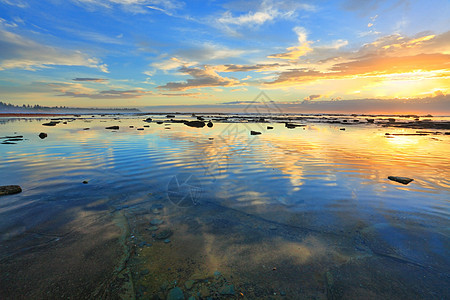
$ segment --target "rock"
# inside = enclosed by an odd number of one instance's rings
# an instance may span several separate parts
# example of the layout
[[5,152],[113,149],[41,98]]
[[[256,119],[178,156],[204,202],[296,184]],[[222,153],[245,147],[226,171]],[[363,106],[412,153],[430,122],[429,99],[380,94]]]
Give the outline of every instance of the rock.
[[215,277],[217,278],[221,276],[221,272],[217,271],[215,271],[214,274]]
[[209,128],[213,127],[213,124],[210,120],[207,124],[207,125]]
[[198,115],[197,120],[202,121],[204,121],[204,118],[200,116],[199,117]]
[[150,125],[145,125],[142,127],[144,127],[148,128],[149,126]]
[[83,130],[89,130],[91,128],[83,128]]
[[389,176],[388,175],[388,179],[394,181],[401,183],[405,185],[406,185],[413,181],[414,179],[406,177]]
[[219,292],[220,292],[221,295],[234,295],[235,293],[234,289],[234,285],[226,285],[222,287]]
[[190,288],[191,290],[195,282],[194,280],[189,280],[185,282],[185,285],[186,289],[190,290]]
[[56,126],[56,124],[60,123],[58,122],[51,121],[51,122],[41,124],[44,126]]
[[159,225],[163,223],[164,221],[160,219],[154,219],[150,221],[150,224],[153,225]]
[[267,129],[270,130],[274,128],[275,127],[269,126],[267,126]]
[[166,243],[166,244],[171,242],[171,240],[170,239],[166,239],[165,238],[164,243]]
[[156,123],[159,124],[163,124],[165,122],[161,121],[157,121]]
[[129,128],[134,128],[134,126],[132,125],[130,125]]
[[107,127],[104,129],[109,129],[118,130],[119,128],[119,126],[109,126],[111,127]]
[[16,185],[9,185],[5,186],[0,186],[0,196],[14,194],[22,192],[22,190],[20,186]]
[[152,118],[148,118],[143,121],[145,122],[152,122]]
[[374,123],[375,120],[373,119],[366,119],[368,123]]
[[46,133],[42,132],[39,134],[39,138],[44,139],[48,136]]
[[165,229],[167,230],[164,230],[157,234],[155,238],[159,240],[163,240],[168,238],[174,233],[169,229]]
[[205,286],[203,286],[200,290],[200,297],[203,299],[205,299],[210,296],[210,292],[208,288]]
[[184,124],[191,127],[201,128],[205,126],[205,122],[201,121],[185,121]]
[[143,131],[145,129],[143,128],[137,128],[138,131]]
[[340,128],[341,131],[345,131],[347,129],[345,128]]
[[88,181],[84,180],[86,181],[81,182],[84,184],[88,184]]
[[253,135],[260,135],[261,133],[262,132],[255,131],[251,131],[250,134]]
[[169,114],[165,116],[168,118],[175,118],[175,115],[171,115]]
[[168,294],[166,299],[169,300],[184,300],[184,296],[183,291],[178,287],[174,287],[176,288],[171,289]]
[[153,226],[147,229],[150,231],[156,231],[160,228],[157,226]]

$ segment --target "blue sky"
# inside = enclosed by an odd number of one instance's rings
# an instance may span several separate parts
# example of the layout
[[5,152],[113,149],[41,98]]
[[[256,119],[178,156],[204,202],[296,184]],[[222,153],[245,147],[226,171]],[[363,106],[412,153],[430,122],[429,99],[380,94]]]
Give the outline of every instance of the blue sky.
[[210,105],[251,100],[263,90],[275,101],[281,103],[293,103],[297,101],[327,101],[374,98],[384,99],[403,98],[419,98],[445,95],[449,92],[450,54],[450,2],[445,0],[425,1],[355,1],[192,1],[158,0],[56,0],[42,1],[0,0],[0,87],[2,102],[87,107],[189,105]]

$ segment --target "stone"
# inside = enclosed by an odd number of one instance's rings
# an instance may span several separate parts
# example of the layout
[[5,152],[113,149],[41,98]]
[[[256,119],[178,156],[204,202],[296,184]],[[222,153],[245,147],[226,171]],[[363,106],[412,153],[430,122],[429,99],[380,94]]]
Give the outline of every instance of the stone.
[[200,290],[200,297],[203,299],[205,299],[210,296],[210,292],[208,288],[205,286],[203,286]]
[[118,130],[119,128],[119,126],[109,126],[111,127],[107,127],[104,129],[109,129]]
[[57,126],[55,125],[59,123],[60,122],[55,122],[51,121],[51,122],[41,124],[44,126]]
[[205,122],[201,121],[185,121],[184,124],[191,127],[201,128],[205,126]]
[[226,285],[222,287],[219,292],[220,292],[221,295],[234,295],[235,293],[234,289],[234,285]]
[[207,125],[209,128],[213,127],[213,124],[210,120],[207,124]]
[[39,134],[39,138],[44,139],[48,136],[47,133],[42,132]]
[[150,221],[150,224],[153,225],[161,225],[164,221],[160,219],[154,219]]
[[194,280],[189,280],[185,282],[185,285],[186,289],[190,290],[190,288],[191,290],[195,282]]
[[171,289],[168,294],[166,299],[169,300],[182,300],[186,299],[184,297],[183,291],[178,287],[174,287],[176,288]]
[[20,186],[16,185],[8,185],[6,186],[0,186],[0,196],[7,195],[16,194],[22,192],[22,190]]
[[88,181],[85,180],[81,183],[85,184],[88,184]]
[[138,131],[143,131],[145,129],[143,128],[137,128]]
[[83,128],[83,130],[89,130],[91,128]]
[[160,228],[157,226],[153,226],[147,229],[150,231],[156,231]]
[[414,179],[406,177],[390,176],[388,176],[388,179],[394,181],[401,183],[405,185],[406,185],[413,181]]
[[253,135],[260,135],[261,133],[262,132],[255,131],[251,131],[250,134]]
[[166,239],[165,238],[164,243],[166,243],[166,244],[171,242],[171,240],[170,239]]
[[165,229],[167,230],[164,230],[160,232],[156,235],[156,239],[163,240],[169,238],[174,233],[169,229]]
[[340,128],[341,131],[345,131],[347,129],[345,128]]
[[269,126],[267,126],[267,129],[270,130],[274,128],[275,127]]

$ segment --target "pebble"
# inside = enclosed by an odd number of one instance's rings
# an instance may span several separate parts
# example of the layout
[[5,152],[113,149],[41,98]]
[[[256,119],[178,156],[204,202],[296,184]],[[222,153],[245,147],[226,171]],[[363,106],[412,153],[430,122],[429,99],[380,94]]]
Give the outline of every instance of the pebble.
[[171,240],[170,239],[166,239],[165,238],[164,243],[166,243],[166,244],[171,242]]
[[195,282],[194,280],[189,280],[185,282],[185,285],[186,289],[190,290],[190,288],[191,290]]
[[164,221],[160,219],[154,219],[150,221],[150,224],[153,225],[161,225]]
[[234,295],[235,293],[234,289],[234,285],[226,285],[222,287],[219,292],[220,292],[221,295]]
[[156,235],[156,239],[163,240],[163,239],[167,239],[174,233],[171,230],[167,229],[162,231]]
[[169,300],[182,300],[186,299],[184,297],[183,291],[178,287],[174,287],[176,288],[171,289],[168,294],[166,299]]
[[157,226],[153,226],[147,229],[150,231],[156,231],[160,228]]

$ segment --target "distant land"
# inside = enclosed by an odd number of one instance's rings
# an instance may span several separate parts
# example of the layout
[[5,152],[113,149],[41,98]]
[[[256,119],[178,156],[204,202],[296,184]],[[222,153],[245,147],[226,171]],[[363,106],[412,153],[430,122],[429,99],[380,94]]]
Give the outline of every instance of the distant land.
[[88,113],[92,112],[119,113],[131,113],[142,112],[136,108],[83,108],[60,106],[55,106],[53,107],[37,105],[15,105],[7,103],[0,101],[0,113]]

